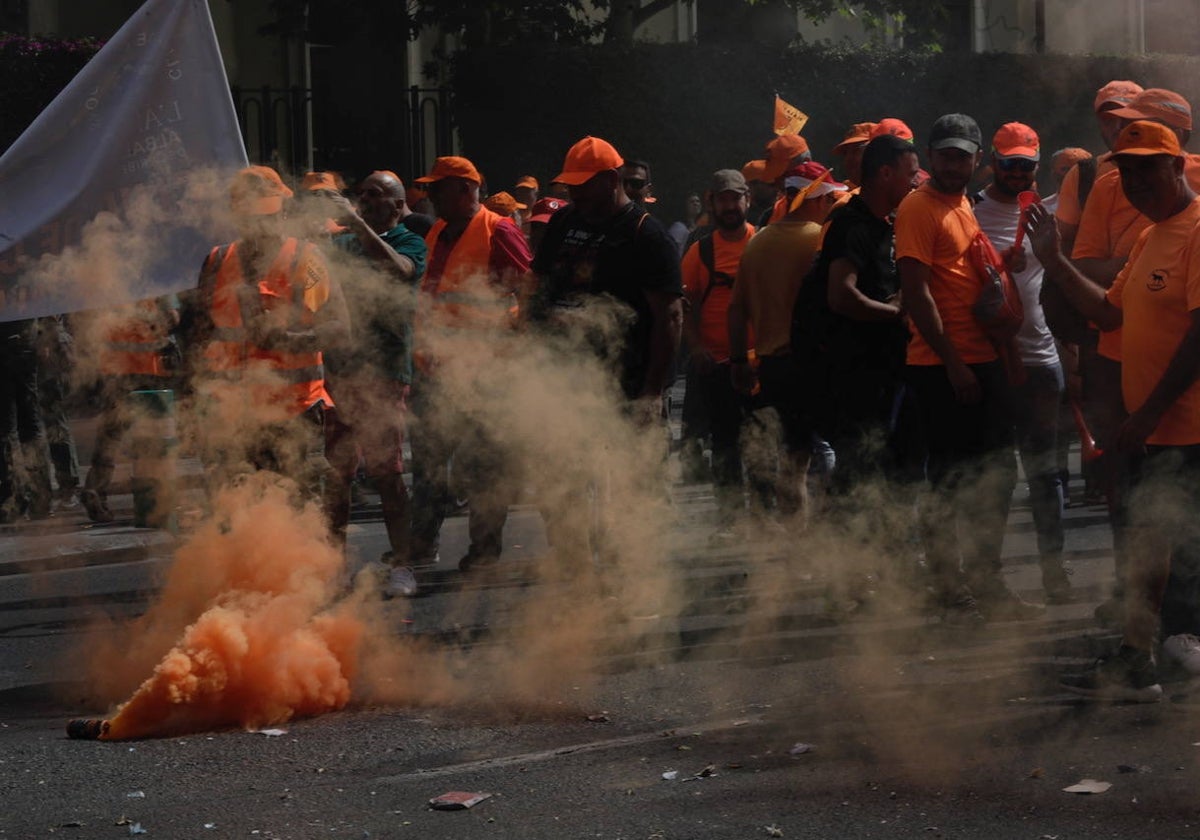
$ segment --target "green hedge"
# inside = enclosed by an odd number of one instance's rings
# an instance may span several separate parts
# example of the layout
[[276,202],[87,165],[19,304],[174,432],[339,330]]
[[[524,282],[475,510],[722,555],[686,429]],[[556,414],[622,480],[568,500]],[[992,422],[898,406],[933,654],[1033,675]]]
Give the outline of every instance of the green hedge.
[[1018,119],[1036,128],[1047,151],[1072,144],[1103,151],[1091,112],[1094,92],[1109,79],[1120,78],[1177,90],[1200,108],[1200,58],[1174,56],[1124,57],[949,53],[929,54],[808,46],[772,56],[751,48],[733,50],[689,44],[640,44],[622,51],[607,47],[476,50],[459,56],[454,66],[455,115],[464,151],[488,178],[493,190],[510,189],[515,177],[529,171],[546,180],[556,174],[567,148],[586,133],[610,139],[625,156],[649,160],[663,221],[677,219],[685,192],[703,188],[709,173],[759,157],[771,131],[773,96],[776,92],[811,116],[804,133],[818,161],[836,163],[829,151],[851,123],[891,116],[903,118],[915,131],[920,146],[930,124],[942,113],[962,111],[978,119],[986,139],[1002,123]]
[[0,32],[0,77],[5,81],[0,87],[0,152],[9,147],[25,129],[68,83],[103,44],[95,39],[61,39],[42,37],[31,37]]

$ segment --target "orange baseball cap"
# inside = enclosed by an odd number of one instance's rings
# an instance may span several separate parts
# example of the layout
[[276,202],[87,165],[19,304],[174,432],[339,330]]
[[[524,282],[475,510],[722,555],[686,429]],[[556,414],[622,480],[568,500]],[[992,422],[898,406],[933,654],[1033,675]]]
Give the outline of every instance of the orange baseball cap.
[[779,179],[789,168],[796,157],[809,153],[809,147],[806,140],[798,134],[785,134],[777,137],[766,144],[766,164],[763,175],[763,180],[773,182]]
[[747,182],[755,181],[768,182],[763,175],[767,166],[767,161],[760,159],[756,159],[749,161],[743,165],[741,171]]
[[293,192],[283,182],[278,173],[270,167],[255,165],[241,169],[236,175],[230,188],[231,207],[236,212],[252,215],[272,215],[281,212],[285,198],[292,198]]
[[531,175],[524,175],[519,178],[515,184],[515,187],[520,188],[524,187],[526,188],[539,189],[539,183],[535,177]]
[[832,151],[833,154],[843,154],[848,147],[867,143],[871,138],[871,132],[876,128],[877,123],[871,122],[855,123],[847,132],[842,141],[835,146]]
[[1128,125],[1122,130],[1113,147],[1113,156],[1125,155],[1140,156],[1163,155],[1180,156],[1182,152],[1178,137],[1170,127],[1159,123],[1146,120],[1138,120]]
[[341,192],[334,173],[328,172],[308,172],[303,177],[300,184],[301,191],[320,191]]
[[1113,80],[1101,87],[1096,94],[1094,101],[1094,111],[1100,112],[1105,105],[1115,105],[1121,107],[1128,105],[1138,94],[1142,93],[1143,88],[1135,82],[1124,80]]
[[437,157],[431,172],[427,175],[414,179],[418,183],[434,183],[443,179],[451,177],[459,178],[479,184],[483,181],[482,177],[472,162],[464,157],[454,156]]
[[1011,122],[1003,125],[995,134],[992,141],[992,152],[999,157],[1008,158],[1012,157],[1023,158],[1035,161],[1040,160],[1040,141],[1035,131],[1027,125],[1017,122]]
[[1134,120],[1156,120],[1172,128],[1186,130],[1192,130],[1192,121],[1190,104],[1184,97],[1170,90],[1151,88],[1141,91],[1128,105],[1106,112],[1111,115]]
[[914,140],[914,134],[907,124],[903,120],[888,117],[881,120],[874,128],[869,135],[869,139],[873,139],[877,137],[889,134],[911,142]]
[[613,146],[605,140],[591,136],[586,136],[571,147],[566,156],[562,171],[552,181],[573,186],[579,186],[601,172],[620,168],[624,164],[624,160]]
[[527,205],[516,201],[512,195],[506,191],[501,191],[488,197],[483,203],[486,208],[501,215],[511,215],[514,211],[527,209]]

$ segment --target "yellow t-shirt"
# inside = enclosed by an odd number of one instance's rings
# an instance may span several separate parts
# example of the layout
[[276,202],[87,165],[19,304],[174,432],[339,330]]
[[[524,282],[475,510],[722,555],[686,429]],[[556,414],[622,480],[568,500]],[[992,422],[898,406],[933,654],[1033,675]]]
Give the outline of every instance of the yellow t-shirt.
[[758,357],[782,355],[789,351],[793,308],[802,282],[810,268],[816,252],[821,226],[814,222],[789,220],[785,218],[763,228],[751,238],[742,254],[731,300],[743,307],[753,331],[755,352]]
[[[1126,409],[1132,412],[1142,405],[1160,380],[1191,324],[1190,312],[1200,307],[1200,197],[1183,211],[1162,222],[1149,226],[1135,244],[1129,259],[1107,294],[1109,301],[1123,310],[1122,367],[1122,387]],[[1160,445],[1200,445],[1200,380],[1196,380],[1167,411],[1147,442]]]
[[[939,192],[927,183],[907,195],[898,208],[895,221],[895,257],[915,259],[931,268],[929,288],[943,324],[944,332],[964,362],[970,364],[989,362],[997,358],[996,351],[978,324],[971,310],[983,287],[968,256],[968,248],[979,227],[970,203],[965,194],[949,195]],[[907,351],[907,364],[927,366],[945,364],[914,327]]]

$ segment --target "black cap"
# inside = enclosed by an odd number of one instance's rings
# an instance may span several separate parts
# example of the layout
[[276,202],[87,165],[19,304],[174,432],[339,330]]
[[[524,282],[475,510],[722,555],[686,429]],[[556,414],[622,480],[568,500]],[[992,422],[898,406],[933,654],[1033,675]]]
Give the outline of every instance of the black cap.
[[929,139],[929,149],[934,150],[949,148],[955,148],[974,154],[982,148],[982,138],[980,128],[973,118],[964,114],[954,113],[944,115],[937,119],[931,129]]

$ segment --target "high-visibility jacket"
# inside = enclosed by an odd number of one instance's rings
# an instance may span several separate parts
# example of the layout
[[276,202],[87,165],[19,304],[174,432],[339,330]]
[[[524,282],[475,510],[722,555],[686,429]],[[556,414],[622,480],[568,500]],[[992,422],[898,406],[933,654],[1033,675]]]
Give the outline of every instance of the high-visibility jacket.
[[216,265],[216,271],[202,293],[213,327],[201,356],[203,371],[210,375],[237,380],[252,370],[267,370],[282,383],[277,387],[255,388],[255,400],[265,400],[285,410],[289,416],[299,415],[320,401],[331,407],[333,403],[325,387],[322,352],[318,351],[289,352],[259,347],[252,342],[246,323],[266,313],[286,307],[286,318],[279,324],[287,329],[306,330],[312,326],[313,314],[304,304],[305,283],[299,276],[306,250],[316,246],[288,237],[255,289],[246,284],[236,243],[211,251],[208,266]]
[[[501,224],[512,224],[512,220],[481,206],[451,249],[440,275],[434,276],[427,272],[421,286],[429,310],[422,320],[442,328],[480,328],[491,329],[508,324],[508,315],[516,297],[511,292],[499,289],[491,282],[490,271],[492,240],[496,227]],[[446,227],[446,220],[438,219],[425,237],[428,253],[433,256],[439,237]]]
[[145,299],[125,308],[113,316],[114,320],[105,330],[99,353],[98,365],[101,374],[110,376],[133,375],[164,377],[169,375],[160,352],[168,340],[161,305],[154,299]]

